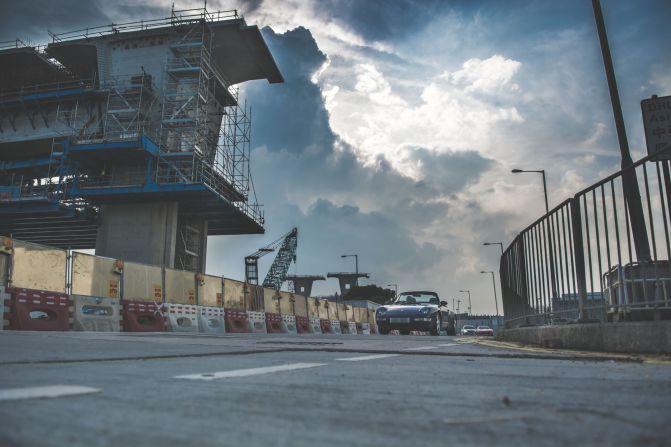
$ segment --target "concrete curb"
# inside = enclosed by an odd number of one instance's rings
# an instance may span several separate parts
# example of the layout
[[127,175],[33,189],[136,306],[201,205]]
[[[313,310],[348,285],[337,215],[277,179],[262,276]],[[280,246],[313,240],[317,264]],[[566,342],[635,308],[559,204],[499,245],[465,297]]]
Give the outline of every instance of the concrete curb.
[[654,321],[652,322],[630,322],[578,324],[555,326],[546,326],[506,329],[498,332],[497,339],[499,340],[558,349],[562,348],[606,352],[652,354],[671,354],[671,321]]

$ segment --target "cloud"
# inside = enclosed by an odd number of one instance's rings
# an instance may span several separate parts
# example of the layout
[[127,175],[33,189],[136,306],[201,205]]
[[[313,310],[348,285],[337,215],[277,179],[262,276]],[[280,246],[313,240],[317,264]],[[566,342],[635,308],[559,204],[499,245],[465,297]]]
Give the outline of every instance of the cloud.
[[445,73],[444,76],[448,78],[453,84],[461,87],[467,92],[497,93],[504,89],[512,91],[519,91],[519,84],[512,82],[512,79],[522,65],[519,61],[508,59],[498,54],[486,59],[472,58],[463,63],[462,68],[452,73]]
[[62,32],[107,24],[112,22],[98,2],[92,1],[83,2],[71,0],[37,0],[28,2],[24,1],[15,1],[1,0],[0,5],[0,41],[12,40],[16,38],[36,44],[48,42],[49,37],[46,31]]

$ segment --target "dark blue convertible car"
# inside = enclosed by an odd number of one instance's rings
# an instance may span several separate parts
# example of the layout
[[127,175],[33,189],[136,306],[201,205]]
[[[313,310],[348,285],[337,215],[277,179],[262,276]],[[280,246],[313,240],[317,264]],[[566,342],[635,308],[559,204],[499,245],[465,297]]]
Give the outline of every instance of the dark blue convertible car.
[[427,331],[434,335],[439,335],[441,331],[446,331],[448,335],[456,335],[456,327],[454,314],[450,312],[445,301],[441,301],[435,292],[425,291],[411,291],[399,294],[392,302],[377,309],[376,314],[376,320],[378,328],[380,334],[388,334],[390,330],[398,330],[402,335],[406,335],[413,331]]

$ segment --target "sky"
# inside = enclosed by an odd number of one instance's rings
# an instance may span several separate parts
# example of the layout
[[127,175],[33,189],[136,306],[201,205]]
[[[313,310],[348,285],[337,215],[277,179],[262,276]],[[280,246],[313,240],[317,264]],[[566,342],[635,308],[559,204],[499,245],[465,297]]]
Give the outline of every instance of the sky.
[[[481,245],[488,240],[505,244],[544,212],[542,183],[539,174],[511,174],[510,169],[546,169],[550,208],[619,168],[619,151],[591,3],[587,0],[448,1],[444,0],[209,0],[207,9],[238,9],[250,25],[258,25],[286,80],[282,85],[253,80],[239,87],[252,108],[252,169],[255,188],[266,217],[266,235],[209,237],[207,273],[244,278],[243,258],[295,227],[299,228],[298,258],[290,273],[311,274],[354,270],[354,260],[340,255],[358,253],[360,270],[372,274],[364,283],[384,285],[395,283],[401,290],[435,290],[446,300],[467,298],[460,290],[471,290],[473,313],[495,313],[491,278],[480,271],[498,271],[499,247]],[[601,0],[633,159],[646,155],[639,101],[654,95],[671,95],[671,27],[671,3],[666,0]],[[0,41],[18,38],[36,43],[48,41],[47,29],[58,32],[98,25],[168,16],[172,1],[149,0],[139,4],[128,1],[29,0],[21,2],[1,0]],[[337,290],[336,280],[315,283],[315,294],[331,294]],[[259,260],[262,276],[272,263],[271,255]],[[203,2],[181,1],[175,8],[201,7]]]

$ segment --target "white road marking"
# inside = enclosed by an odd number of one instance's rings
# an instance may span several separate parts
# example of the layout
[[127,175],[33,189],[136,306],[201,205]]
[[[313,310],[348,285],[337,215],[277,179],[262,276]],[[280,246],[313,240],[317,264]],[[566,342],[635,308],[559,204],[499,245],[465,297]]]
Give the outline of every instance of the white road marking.
[[335,359],[338,361],[362,361],[378,359],[393,357],[399,356],[399,354],[379,354],[377,355],[372,355],[355,357],[343,358]]
[[100,389],[81,386],[59,385],[54,385],[52,386],[30,387],[23,388],[1,389],[0,392],[0,401],[8,401],[39,398],[53,398],[78,395],[97,393],[101,391]]
[[287,371],[324,366],[327,364],[323,363],[295,363],[293,364],[289,364],[276,366],[245,369],[208,373],[174,376],[173,378],[181,379],[202,380],[210,380],[228,378],[234,378],[273,373]]
[[428,350],[437,349],[440,347],[438,346],[421,346],[423,347],[406,348],[405,351],[419,351]]
[[461,343],[449,343],[445,344],[441,344],[437,346],[442,347],[457,346]]

